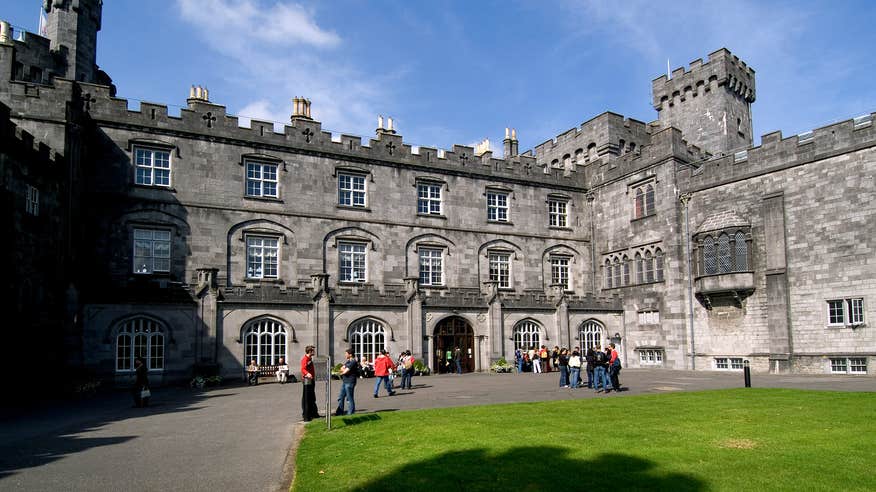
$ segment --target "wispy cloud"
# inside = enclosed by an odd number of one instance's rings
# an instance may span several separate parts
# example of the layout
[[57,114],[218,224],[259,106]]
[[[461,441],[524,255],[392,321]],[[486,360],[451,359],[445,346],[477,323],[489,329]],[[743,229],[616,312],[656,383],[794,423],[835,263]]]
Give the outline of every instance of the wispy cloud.
[[[370,77],[338,52],[344,41],[336,32],[318,25],[316,12],[296,4],[286,3],[267,6],[258,0],[176,0],[182,18],[194,27],[206,47],[227,58],[229,62],[227,67],[216,67],[216,73],[223,73],[231,86],[243,99],[229,105],[229,110],[238,114],[245,121],[250,118],[287,122],[291,113],[291,99],[296,96],[307,96],[313,103],[313,115],[328,128],[357,133],[371,132],[375,113],[372,103],[385,95],[379,82]],[[203,23],[205,13],[210,16],[210,24]]]

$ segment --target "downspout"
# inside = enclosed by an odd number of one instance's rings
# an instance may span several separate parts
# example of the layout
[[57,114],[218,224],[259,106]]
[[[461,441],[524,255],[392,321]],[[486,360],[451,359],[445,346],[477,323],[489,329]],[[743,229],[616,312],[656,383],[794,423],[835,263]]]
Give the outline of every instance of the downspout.
[[684,208],[685,232],[685,240],[688,280],[688,300],[689,318],[691,362],[690,363],[691,370],[695,370],[695,343],[693,289],[693,276],[691,252],[691,241],[689,219],[689,202],[692,197],[692,193],[684,193],[679,198]]
[[595,251],[595,230],[594,205],[595,197],[592,190],[586,193],[586,198],[589,204],[590,214],[590,240],[591,272],[591,291],[594,296],[596,295],[596,285],[597,269]]

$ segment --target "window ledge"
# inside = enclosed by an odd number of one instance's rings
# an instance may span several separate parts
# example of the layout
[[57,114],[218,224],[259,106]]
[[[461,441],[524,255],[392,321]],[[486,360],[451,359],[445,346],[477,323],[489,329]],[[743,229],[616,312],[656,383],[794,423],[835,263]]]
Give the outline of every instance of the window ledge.
[[513,222],[509,221],[508,221],[486,220],[488,224],[504,225],[513,226]]
[[268,197],[248,195],[244,195],[243,198],[246,200],[251,200],[261,202],[269,202],[282,203],[286,202],[282,199],[277,197]]
[[866,322],[862,323],[846,324],[829,324],[825,325],[825,329],[839,329],[846,328],[854,330],[861,328],[865,328],[868,326]]
[[634,217],[629,221],[632,222],[642,221],[644,220],[657,215],[656,212],[652,212],[639,217]]
[[447,220],[446,216],[442,214],[431,214],[417,213],[417,217],[422,218],[431,218],[436,219]]
[[176,193],[178,191],[174,187],[170,186],[154,185],[147,185],[134,183],[133,186],[136,189],[142,189],[167,191],[172,193]]
[[257,278],[245,277],[243,281],[247,283],[258,284],[282,284],[285,282],[281,279],[277,278]]
[[361,207],[346,205],[336,205],[336,209],[350,210],[370,213],[371,211],[370,207]]
[[360,286],[365,286],[370,285],[366,280],[366,282],[344,281],[339,280],[338,283],[339,286],[349,287]]
[[570,232],[574,230],[570,227],[562,226],[549,226],[547,227],[551,230],[555,230],[559,231]]
[[420,288],[424,289],[433,290],[445,290],[449,288],[445,285],[424,285],[420,284]]

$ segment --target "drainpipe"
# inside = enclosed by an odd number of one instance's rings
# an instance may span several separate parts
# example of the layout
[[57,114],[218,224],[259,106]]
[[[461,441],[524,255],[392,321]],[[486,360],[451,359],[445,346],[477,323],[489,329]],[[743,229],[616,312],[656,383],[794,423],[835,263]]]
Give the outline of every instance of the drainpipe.
[[590,233],[591,273],[591,291],[594,296],[596,295],[597,275],[597,269],[595,249],[596,242],[595,239],[595,217],[594,206],[595,196],[592,190],[591,190],[586,193],[586,198],[589,204],[590,214]]
[[693,286],[693,277],[691,251],[691,241],[689,219],[689,202],[692,197],[692,193],[684,193],[679,198],[684,208],[685,232],[685,240],[688,280],[688,301],[689,317],[691,361],[691,370],[695,370],[695,340],[694,319]]

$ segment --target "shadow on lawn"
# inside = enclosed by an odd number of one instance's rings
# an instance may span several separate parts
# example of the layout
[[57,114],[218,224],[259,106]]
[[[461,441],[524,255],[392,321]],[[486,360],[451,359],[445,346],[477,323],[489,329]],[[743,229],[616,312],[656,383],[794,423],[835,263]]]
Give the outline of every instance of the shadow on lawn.
[[576,489],[608,489],[625,490],[634,489],[688,491],[705,490],[705,484],[699,479],[692,476],[658,469],[654,462],[630,455],[619,453],[609,453],[601,454],[590,460],[570,459],[566,448],[536,446],[515,448],[497,455],[490,454],[487,449],[479,449],[447,452],[428,460],[409,464],[363,486],[363,490],[389,490],[402,486],[408,490],[468,491],[473,490],[517,490],[538,491],[558,488],[557,478],[561,477],[564,484],[574,484]]

